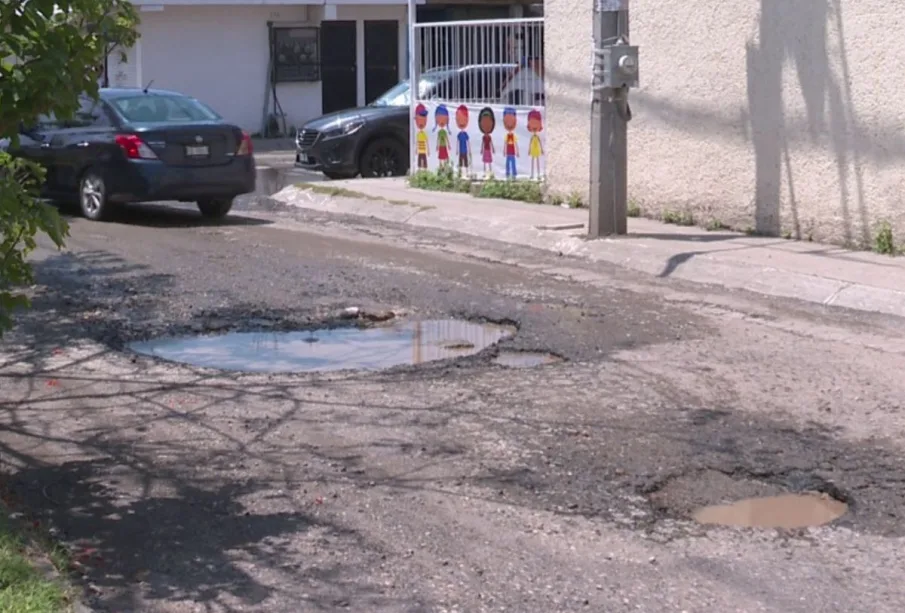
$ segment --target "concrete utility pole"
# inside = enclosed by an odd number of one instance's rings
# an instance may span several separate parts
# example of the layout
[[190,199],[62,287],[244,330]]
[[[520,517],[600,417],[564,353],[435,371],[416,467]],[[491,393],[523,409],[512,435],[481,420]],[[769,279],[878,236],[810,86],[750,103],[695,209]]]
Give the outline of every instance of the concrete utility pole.
[[592,0],[594,4],[593,37],[594,41],[592,92],[592,111],[589,236],[593,238],[627,234],[627,122],[632,118],[628,102],[628,89],[638,85],[638,48],[629,45],[629,0]]

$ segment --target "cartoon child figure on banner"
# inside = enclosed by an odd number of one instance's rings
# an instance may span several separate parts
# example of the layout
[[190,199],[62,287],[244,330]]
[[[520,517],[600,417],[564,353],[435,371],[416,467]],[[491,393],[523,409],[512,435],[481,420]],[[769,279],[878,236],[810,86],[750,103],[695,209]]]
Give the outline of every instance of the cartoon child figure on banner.
[[471,173],[471,156],[470,137],[467,131],[469,120],[469,111],[467,106],[463,104],[458,107],[456,111],[456,124],[459,130],[457,137],[458,167],[460,176],[464,174],[468,177]]
[[515,108],[511,107],[506,107],[503,112],[503,123],[506,133],[504,140],[504,151],[506,166],[506,179],[515,179],[517,176],[517,158],[519,154],[518,141],[515,131],[517,124],[517,117]]
[[425,106],[419,103],[416,107],[414,121],[417,129],[416,140],[417,162],[417,168],[420,170],[428,168],[427,156],[428,152],[428,137],[425,129],[427,124],[428,112]]
[[492,169],[493,157],[495,153],[495,148],[492,141],[492,134],[495,128],[495,116],[491,107],[485,107],[479,113],[478,122],[479,128],[482,134],[481,151],[482,160],[486,176],[492,176]]
[[446,105],[440,104],[435,111],[435,124],[434,131],[437,132],[437,154],[440,167],[448,167],[450,163],[449,148],[449,134],[447,129],[449,122],[449,113]]
[[528,153],[531,163],[531,179],[542,179],[542,174],[541,159],[544,153],[541,140],[539,134],[543,129],[543,122],[541,112],[533,108],[528,114],[527,119],[527,130],[531,135],[528,149]]

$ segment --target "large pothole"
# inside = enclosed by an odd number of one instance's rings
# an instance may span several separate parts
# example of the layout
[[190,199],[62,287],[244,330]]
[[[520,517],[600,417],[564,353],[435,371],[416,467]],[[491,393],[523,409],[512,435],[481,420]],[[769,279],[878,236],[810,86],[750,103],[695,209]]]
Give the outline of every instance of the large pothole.
[[849,510],[848,498],[831,484],[815,477],[808,479],[800,475],[795,478],[760,479],[754,476],[732,475],[714,470],[705,470],[670,478],[649,492],[649,499],[658,512],[671,516],[692,519],[700,524],[771,529],[797,529],[826,525],[846,515]]
[[228,371],[251,372],[316,372],[346,370],[379,370],[405,365],[416,365],[428,362],[466,357],[475,354],[515,334],[517,330],[513,326],[448,319],[420,321],[397,321],[388,325],[369,327],[339,327],[301,331],[228,332],[223,334],[161,338],[129,344],[129,348],[138,353],[173,362]]

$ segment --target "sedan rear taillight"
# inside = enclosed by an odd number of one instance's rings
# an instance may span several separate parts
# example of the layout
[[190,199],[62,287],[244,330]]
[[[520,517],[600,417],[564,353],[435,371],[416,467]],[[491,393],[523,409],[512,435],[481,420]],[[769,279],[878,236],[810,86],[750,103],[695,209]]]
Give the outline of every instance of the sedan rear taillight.
[[237,156],[250,156],[253,152],[253,144],[250,135],[246,132],[242,131],[242,138],[236,153]]
[[121,134],[115,136],[115,141],[123,150],[128,159],[157,159],[157,156],[151,148],[141,140],[139,136],[132,134]]

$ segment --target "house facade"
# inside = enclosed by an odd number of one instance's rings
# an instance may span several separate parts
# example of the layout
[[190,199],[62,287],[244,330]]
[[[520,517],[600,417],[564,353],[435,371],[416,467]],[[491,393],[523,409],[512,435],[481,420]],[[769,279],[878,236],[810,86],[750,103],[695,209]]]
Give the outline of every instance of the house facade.
[[[207,102],[228,120],[253,133],[264,133],[276,128],[287,131],[327,112],[363,105],[371,101],[405,77],[407,69],[407,0],[227,0],[133,0],[140,13],[140,40],[126,55],[125,63],[115,51],[108,63],[108,83],[115,87],[147,86],[180,91]],[[520,5],[509,2],[436,3],[419,0],[418,20],[449,20],[508,16],[521,10]]]
[[[692,9],[677,0],[631,0],[631,40],[641,49],[641,87],[629,97],[634,118],[629,125],[629,196],[646,214],[654,216],[665,210],[691,212],[700,223],[714,222],[765,233],[869,247],[880,221],[888,221],[900,236],[905,232],[905,100],[903,82],[889,76],[905,73],[905,42],[891,23],[901,22],[901,8],[890,0],[795,0],[699,0]],[[548,163],[547,179],[552,190],[565,193],[575,191],[587,199],[589,172],[591,30],[593,1],[559,0],[547,3],[545,20]]]

